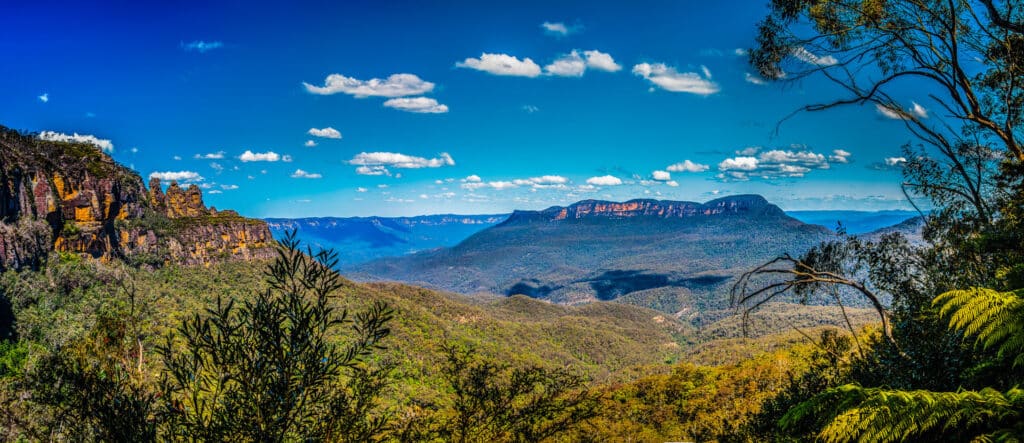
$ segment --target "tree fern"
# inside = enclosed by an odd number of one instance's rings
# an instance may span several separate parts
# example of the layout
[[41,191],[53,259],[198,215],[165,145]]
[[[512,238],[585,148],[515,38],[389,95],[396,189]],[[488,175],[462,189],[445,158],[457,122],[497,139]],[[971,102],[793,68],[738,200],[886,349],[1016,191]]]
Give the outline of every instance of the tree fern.
[[[827,390],[790,410],[780,422],[783,428],[796,428],[800,423],[824,417],[833,417],[818,435],[826,442],[890,442],[926,439],[939,436],[975,441],[1021,441],[1024,434],[1024,390],[1016,387],[1003,392],[988,387],[978,391],[960,390],[955,392],[909,391],[864,387],[851,384]],[[932,304],[939,308],[940,317],[949,318],[949,328],[974,338],[980,346],[986,349],[997,348],[999,357],[1012,360],[1015,367],[1024,364],[1024,299],[1022,291],[1001,292],[989,289],[978,288],[947,292],[935,298]]]
[[996,348],[1000,357],[1012,359],[1014,367],[1024,365],[1024,305],[1023,290],[1000,292],[983,288],[977,288],[968,290],[954,290],[938,296],[932,303],[940,308],[940,315],[949,318],[950,329],[958,330],[970,337],[974,337],[979,345],[987,349]]

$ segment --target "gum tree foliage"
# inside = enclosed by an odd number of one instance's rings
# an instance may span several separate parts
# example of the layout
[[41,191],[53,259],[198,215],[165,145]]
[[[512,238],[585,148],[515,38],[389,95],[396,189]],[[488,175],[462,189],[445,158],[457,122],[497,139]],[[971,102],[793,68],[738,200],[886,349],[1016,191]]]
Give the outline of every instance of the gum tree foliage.
[[534,366],[514,367],[479,358],[473,350],[465,349],[453,344],[445,344],[442,350],[446,359],[441,371],[453,394],[451,405],[443,412],[434,436],[451,442],[541,442],[569,432],[597,414],[598,397],[586,387],[586,379],[565,369],[548,369]]
[[[832,417],[820,436],[831,441],[877,441],[937,437],[947,430],[954,439],[998,439],[1020,435],[1020,427],[1003,426],[1019,419],[1020,393],[1014,388],[1024,380],[1002,352],[991,346],[973,348],[962,343],[960,338],[985,333],[954,322],[948,329],[938,308],[957,287],[990,287],[1003,294],[1024,284],[1024,186],[1024,151],[1020,126],[1024,107],[1024,2],[1017,0],[771,0],[770,13],[760,25],[757,46],[749,52],[751,64],[768,80],[795,81],[812,76],[823,77],[838,86],[843,95],[829,102],[806,105],[795,112],[825,110],[840,106],[867,105],[903,122],[916,142],[904,146],[903,191],[911,201],[932,206],[925,218],[924,247],[914,248],[892,237],[869,243],[854,238],[822,245],[799,258],[784,256],[746,275],[734,290],[734,303],[749,311],[781,294],[855,293],[870,301],[883,320],[885,338],[855,362],[848,379],[857,383],[830,388],[794,408],[781,422],[793,430],[803,417]],[[910,80],[932,92],[919,103],[899,102],[901,87]]]
[[[388,414],[380,409],[376,399],[386,386],[390,365],[371,363],[375,351],[383,348],[382,342],[388,335],[392,311],[381,302],[350,319],[346,311],[337,312],[330,303],[331,295],[345,285],[333,268],[338,259],[334,251],[301,252],[293,231],[280,242],[277,257],[266,272],[269,289],[241,302],[220,300],[204,315],[197,314],[185,320],[178,332],[180,340],[170,338],[159,350],[166,367],[161,384],[165,405],[161,413],[167,438],[185,441],[373,441],[379,439],[387,426]],[[333,342],[343,324],[351,326],[351,342],[343,346]]]

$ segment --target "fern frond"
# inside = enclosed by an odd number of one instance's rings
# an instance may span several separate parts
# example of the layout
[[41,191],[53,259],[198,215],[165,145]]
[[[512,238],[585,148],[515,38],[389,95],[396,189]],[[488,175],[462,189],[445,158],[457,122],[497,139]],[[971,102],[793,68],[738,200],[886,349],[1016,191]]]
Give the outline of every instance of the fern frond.
[[986,349],[997,348],[999,356],[1013,359],[1014,367],[1024,365],[1024,298],[1020,291],[1002,292],[984,288],[975,288],[968,290],[956,290],[947,292],[935,298],[932,305],[938,306],[940,315],[949,319],[949,327],[962,332],[967,336],[974,337],[978,345]]
[[[826,413],[839,414],[820,432],[821,439],[827,442],[892,442],[913,440],[932,432],[968,429],[977,427],[991,429],[1021,421],[1021,404],[1024,399],[1024,391],[1015,388],[1005,393],[988,388],[978,391],[941,392],[888,390],[877,388],[865,388],[855,385],[845,385],[826,391],[794,408],[784,416],[780,423],[785,428],[814,414]],[[980,435],[976,439],[983,442],[986,436]]]

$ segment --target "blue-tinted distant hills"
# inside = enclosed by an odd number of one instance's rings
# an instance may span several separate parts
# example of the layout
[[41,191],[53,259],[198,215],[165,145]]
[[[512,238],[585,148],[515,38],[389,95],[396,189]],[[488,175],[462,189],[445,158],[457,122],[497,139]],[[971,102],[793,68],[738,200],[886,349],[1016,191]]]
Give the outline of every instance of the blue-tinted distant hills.
[[918,212],[901,210],[873,211],[827,210],[814,210],[812,211],[787,211],[786,214],[805,223],[821,225],[833,231],[837,226],[837,222],[841,222],[846,229],[848,234],[854,235],[867,233],[896,225],[920,215]]
[[296,219],[270,218],[266,220],[275,238],[281,238],[285,231],[295,229],[300,240],[314,248],[332,248],[338,251],[341,266],[365,262],[380,258],[400,256],[436,248],[455,245],[476,232],[504,221],[508,214],[486,215],[458,215],[446,214],[410,217],[351,217],[347,218],[331,217],[302,218]]

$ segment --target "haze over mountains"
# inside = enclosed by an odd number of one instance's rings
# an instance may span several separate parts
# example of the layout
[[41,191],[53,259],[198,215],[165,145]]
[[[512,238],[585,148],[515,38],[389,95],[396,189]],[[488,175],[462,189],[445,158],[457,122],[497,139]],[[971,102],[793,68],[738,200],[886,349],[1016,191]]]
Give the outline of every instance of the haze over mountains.
[[757,195],[738,195],[702,203],[647,200],[634,200],[622,203],[587,200],[565,207],[554,207],[540,211],[516,211],[505,222],[472,235],[456,246],[421,252],[403,257],[382,259],[345,268],[347,274],[360,280],[395,280],[463,293],[522,294],[555,302],[573,304],[582,302],[615,300],[691,317],[701,312],[726,308],[728,302],[718,296],[735,275],[780,253],[802,251],[836,234],[823,227],[807,224],[786,215],[781,209]]
[[[340,263],[343,267],[389,257],[397,257],[436,248],[454,246],[477,232],[496,225],[506,220],[511,214],[460,215],[441,214],[409,217],[337,217],[269,218],[265,219],[273,235],[279,238],[288,230],[296,230],[300,239],[316,248],[333,248],[341,252]],[[816,224],[834,230],[840,222],[848,234],[855,235],[868,233],[895,225],[918,216],[917,212],[896,210],[888,211],[850,211],[815,210],[811,211],[787,211],[786,214],[808,224]]]

